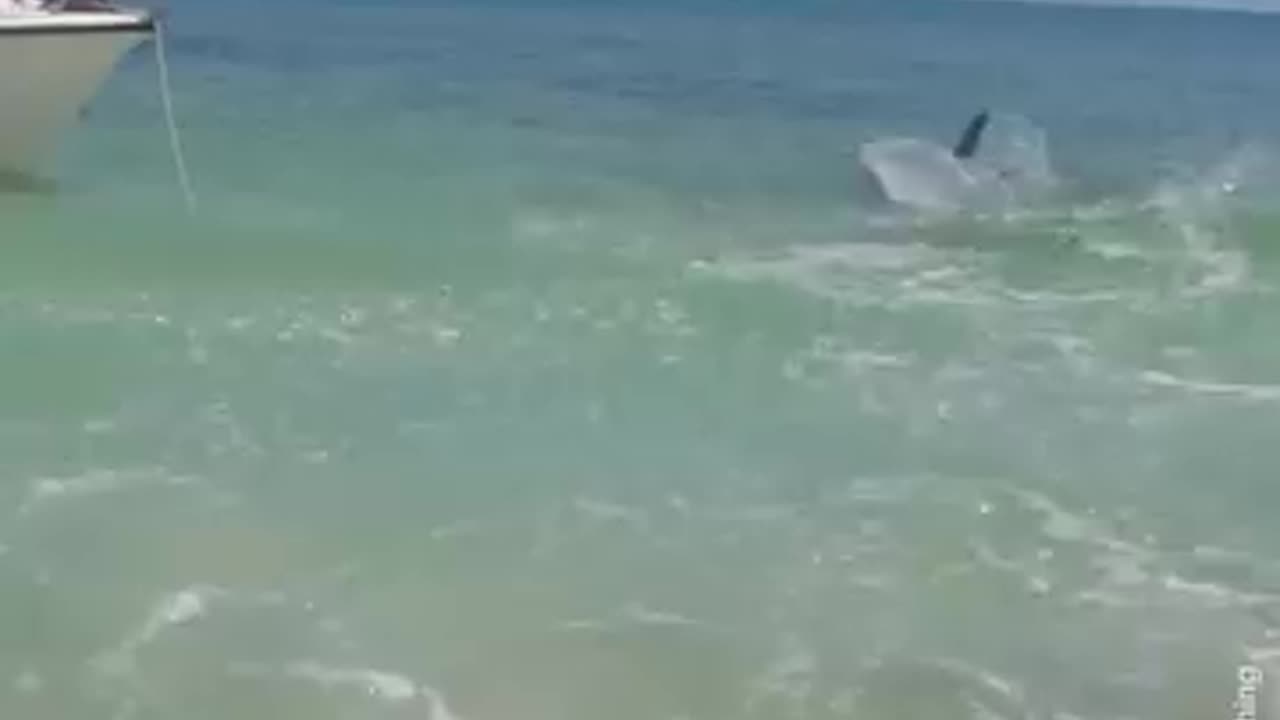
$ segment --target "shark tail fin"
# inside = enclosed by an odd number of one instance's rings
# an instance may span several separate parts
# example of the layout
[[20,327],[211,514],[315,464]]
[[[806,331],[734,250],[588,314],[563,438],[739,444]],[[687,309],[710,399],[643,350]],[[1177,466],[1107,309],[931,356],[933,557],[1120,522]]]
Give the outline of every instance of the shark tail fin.
[[976,154],[981,142],[982,138],[990,119],[989,111],[983,110],[975,115],[969,122],[952,152],[957,159],[966,159],[971,158]]

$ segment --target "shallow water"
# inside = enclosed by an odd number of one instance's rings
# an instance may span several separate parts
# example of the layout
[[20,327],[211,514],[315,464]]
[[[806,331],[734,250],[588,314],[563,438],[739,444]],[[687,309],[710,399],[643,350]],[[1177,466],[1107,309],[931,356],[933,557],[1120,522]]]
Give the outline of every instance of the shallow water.
[[[627,6],[289,2],[232,2],[172,4],[172,69],[201,209],[186,217],[173,179],[146,52],[124,65],[64,152],[54,191],[1,197],[0,338],[0,716],[30,718],[820,719],[1232,717],[1240,663],[1272,671],[1280,646],[1280,526],[1273,521],[1280,407],[1275,185],[1272,18],[959,4]],[[1046,127],[1062,189],[1045,203],[991,215],[928,218],[884,206],[856,164],[860,143],[895,134],[949,141],[977,102],[1012,109]]]

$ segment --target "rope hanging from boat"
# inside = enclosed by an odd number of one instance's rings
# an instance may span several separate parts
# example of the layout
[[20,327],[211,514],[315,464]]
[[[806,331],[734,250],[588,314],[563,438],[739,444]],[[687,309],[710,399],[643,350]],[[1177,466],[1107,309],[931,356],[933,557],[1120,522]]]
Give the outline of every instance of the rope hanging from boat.
[[184,155],[180,132],[176,120],[172,95],[165,40],[165,34],[162,22],[157,18],[154,22],[154,32],[160,94],[173,158],[178,179],[188,211],[194,213],[197,206],[197,199],[193,189]]

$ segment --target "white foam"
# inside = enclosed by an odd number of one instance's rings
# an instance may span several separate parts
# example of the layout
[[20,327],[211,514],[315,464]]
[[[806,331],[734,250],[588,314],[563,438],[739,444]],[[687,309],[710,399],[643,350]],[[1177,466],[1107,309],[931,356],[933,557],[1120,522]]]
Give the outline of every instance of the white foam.
[[1029,305],[1045,308],[1051,308],[1098,304],[1109,305],[1125,299],[1127,294],[1118,291],[1106,290],[1085,291],[1077,293],[1069,293],[1048,290],[1036,291],[1028,291],[1010,288],[1003,291],[1002,296]]
[[978,541],[971,544],[971,550],[976,558],[990,569],[1018,574],[1024,573],[1024,569],[1021,564],[1014,560],[1002,556],[983,542]]
[[619,504],[585,497],[576,497],[573,501],[573,506],[576,511],[596,521],[609,522],[616,522],[641,527],[647,524],[645,515],[642,511]]
[[450,348],[455,347],[462,338],[463,333],[461,329],[454,327],[441,325],[433,328],[432,335],[437,345],[441,347]]
[[1090,605],[1113,609],[1128,609],[1149,607],[1149,600],[1144,597],[1136,597],[1118,592],[1094,588],[1076,593],[1072,596],[1074,602],[1081,605]]
[[223,593],[220,589],[207,586],[193,586],[173,593],[162,598],[154,607],[141,628],[130,641],[126,643],[126,647],[136,649],[150,643],[170,628],[189,624],[207,615],[211,599]]
[[172,627],[189,624],[205,616],[209,610],[209,600],[224,593],[220,589],[209,586],[191,586],[166,595],[156,602],[142,625],[116,648],[97,657],[93,662],[98,671],[106,675],[131,675],[136,669],[137,656],[140,650],[150,644]]
[[[1025,506],[1041,514],[1044,518],[1042,529],[1047,536],[1063,542],[1088,542],[1110,546],[1119,542],[1101,528],[1099,524],[1091,518],[1068,511],[1043,494],[1026,490],[1010,490]],[[1130,546],[1126,543],[1120,543],[1125,549]]]
[[363,690],[370,696],[393,703],[407,702],[418,697],[418,689],[413,681],[405,676],[393,673],[365,668],[337,668],[309,662],[300,662],[288,667],[287,674],[296,678],[312,681],[327,687],[355,686]]
[[1268,647],[1246,647],[1246,653],[1251,663],[1262,665],[1266,665],[1280,662],[1280,646],[1272,646]]
[[1012,681],[999,675],[992,671],[962,662],[952,658],[937,658],[932,660],[932,664],[960,676],[969,678],[988,691],[998,696],[1003,700],[1012,705],[1021,706],[1025,698],[1025,692]]
[[1198,283],[1190,289],[1189,294],[1195,296],[1242,288],[1250,278],[1251,269],[1247,255],[1243,252],[1221,250],[1202,254],[1199,259],[1206,265],[1206,271],[1200,278]]
[[652,609],[640,604],[629,604],[622,609],[621,614],[623,618],[635,624],[653,626],[683,627],[702,626],[701,621],[673,612]]
[[1140,373],[1140,378],[1146,383],[1162,387],[1175,388],[1198,394],[1233,397],[1250,400],[1271,402],[1280,401],[1280,385],[1260,385],[1203,381],[1184,378],[1160,371],[1148,370]]
[[173,474],[161,468],[143,468],[132,470],[91,470],[81,475],[66,477],[40,477],[31,481],[26,497],[19,508],[19,514],[25,515],[53,501],[72,498],[79,498],[129,490],[147,486],[183,486],[195,483],[196,477]]
[[1128,243],[1118,242],[1089,242],[1084,246],[1086,252],[1091,252],[1106,260],[1117,260],[1144,259],[1147,255],[1142,248]]
[[776,698],[795,703],[802,703],[813,692],[814,678],[819,668],[818,659],[814,652],[798,639],[793,637],[785,639],[779,653],[754,683],[747,703],[749,707],[757,706],[767,699]]
[[704,272],[731,280],[747,282],[771,282],[816,296],[852,304],[880,304],[884,301],[874,293],[875,280],[887,272],[906,271],[924,266],[927,270],[937,270],[936,264],[945,260],[947,256],[940,250],[921,244],[844,244],[840,245],[816,245],[792,247],[783,252],[763,255],[729,256],[705,266]]
[[[215,604],[255,607],[279,607],[288,603],[288,599],[280,593],[266,592],[251,594],[236,593],[214,585],[196,584],[163,595],[153,604],[144,621],[117,646],[96,656],[91,663],[103,675],[127,677],[137,672],[137,659],[140,652],[173,629],[194,624],[208,616],[213,610]],[[309,603],[302,603],[303,610],[313,609]]]
[[891,369],[902,369],[910,367],[912,363],[910,358],[889,353],[880,353],[868,351],[851,351],[842,355],[841,362],[849,371],[860,372],[868,370]]
[[441,693],[402,674],[378,669],[357,667],[337,667],[309,661],[290,664],[285,671],[286,675],[298,679],[316,683],[326,688],[339,689],[346,687],[357,689],[370,697],[389,704],[399,705],[419,700],[428,704],[428,720],[457,720]]
[[1275,603],[1278,597],[1266,594],[1241,592],[1217,583],[1191,581],[1174,574],[1168,574],[1161,580],[1164,588],[1175,594],[1196,602],[1197,605],[1214,608],[1256,607]]
[[556,624],[561,630],[577,632],[610,632],[628,627],[669,628],[700,628],[706,625],[701,621],[675,612],[651,608],[639,603],[630,603],[604,617],[596,619],[584,618],[564,621]]
[[569,620],[558,623],[559,628],[566,631],[579,632],[602,632],[609,629],[609,625],[606,621],[586,619],[577,619],[575,620]]
[[1113,588],[1126,587],[1135,587],[1143,585],[1151,579],[1150,575],[1145,569],[1146,557],[1129,554],[1115,554],[1094,559],[1093,564],[1104,572],[1104,581]]

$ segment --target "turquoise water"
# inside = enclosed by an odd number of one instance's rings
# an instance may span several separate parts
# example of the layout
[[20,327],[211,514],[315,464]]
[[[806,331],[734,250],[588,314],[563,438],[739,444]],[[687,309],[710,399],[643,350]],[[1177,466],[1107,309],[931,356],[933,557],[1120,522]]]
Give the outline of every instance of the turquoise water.
[[[175,92],[201,207],[185,215],[167,152],[147,51],[126,61],[64,150],[54,192],[2,196],[0,318],[0,718],[464,718],[472,720],[1128,719],[1233,717],[1241,663],[1280,675],[1280,527],[1274,520],[1280,429],[1280,254],[1276,250],[1276,19],[1263,16],[1038,8],[989,4],[512,4],[508,3],[173,2],[170,17]],[[860,144],[896,134],[949,141],[979,103],[1027,115],[1046,130],[1061,186],[1051,199],[1005,212],[926,218],[885,204],[856,162]]]

